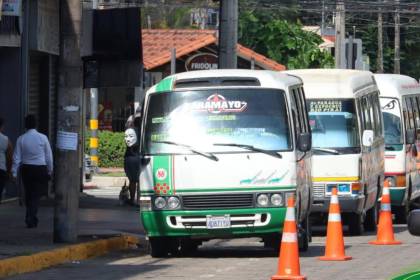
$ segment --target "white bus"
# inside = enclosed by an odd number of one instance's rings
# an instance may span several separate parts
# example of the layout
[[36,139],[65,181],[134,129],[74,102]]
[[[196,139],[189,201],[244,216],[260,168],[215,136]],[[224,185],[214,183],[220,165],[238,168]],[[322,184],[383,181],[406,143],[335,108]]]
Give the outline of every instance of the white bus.
[[385,176],[390,185],[391,199],[392,208],[397,223],[406,223],[406,219],[409,211],[414,206],[413,202],[420,196],[420,180],[419,171],[420,163],[418,150],[420,147],[420,135],[417,136],[420,126],[420,120],[419,116],[420,108],[420,85],[415,79],[404,75],[388,74],[376,74],[375,77],[380,93],[380,99],[384,122],[385,148]]
[[156,257],[189,252],[196,249],[204,241],[214,238],[261,237],[266,245],[277,249],[286,212],[286,201],[291,195],[295,195],[300,234],[299,242],[301,250],[306,250],[310,239],[308,216],[311,204],[309,192],[311,186],[310,163],[310,130],[301,79],[277,72],[246,70],[209,70],[182,73],[167,77],[146,93],[141,144],[142,158],[140,184],[141,219],[151,245],[151,255]]
[[313,192],[314,200],[312,211],[317,217],[326,218],[328,213],[329,198],[332,187],[337,187],[340,198],[340,206],[343,213],[344,223],[348,225],[350,234],[359,235],[365,230],[376,230],[378,201],[384,177],[384,143],[382,117],[379,100],[379,93],[372,73],[365,71],[330,69],[314,69],[312,70],[303,70],[289,71],[287,72],[302,78],[307,99],[312,135],[313,156],[312,160]]

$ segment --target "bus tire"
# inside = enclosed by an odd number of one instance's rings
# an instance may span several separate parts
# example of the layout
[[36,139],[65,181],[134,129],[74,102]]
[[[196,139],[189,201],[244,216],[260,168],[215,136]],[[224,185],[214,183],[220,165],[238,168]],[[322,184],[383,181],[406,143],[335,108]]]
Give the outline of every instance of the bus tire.
[[200,243],[190,239],[182,239],[180,242],[180,248],[179,252],[180,256],[189,256],[195,254],[198,249]]
[[308,251],[309,247],[310,235],[310,228],[309,215],[305,220],[301,222],[300,226],[298,228],[298,240],[299,250],[300,252],[304,252]]
[[265,248],[272,249],[276,252],[278,252],[280,247],[281,239],[281,235],[279,234],[274,234],[276,235],[271,235],[263,237],[263,241],[264,245]]
[[368,231],[376,231],[377,227],[378,219],[378,213],[379,209],[378,206],[378,202],[376,201],[373,207],[369,209],[366,213],[366,215],[364,223],[364,228]]
[[398,224],[406,224],[407,222],[407,218],[409,213],[412,209],[411,208],[411,197],[412,185],[411,176],[409,179],[409,186],[407,190],[407,200],[406,200],[404,205],[400,206],[396,206],[393,208],[393,212],[395,215],[395,223]]
[[168,256],[169,250],[169,243],[167,239],[162,237],[151,237],[149,240],[149,249],[150,255],[154,258],[163,258]]
[[347,222],[349,229],[349,234],[353,236],[358,236],[362,235],[364,231],[363,220],[363,214],[361,213],[349,213],[348,218],[348,224]]
[[407,222],[407,217],[409,210],[408,202],[407,201],[406,205],[400,206],[394,206],[395,222],[395,224],[406,224]]

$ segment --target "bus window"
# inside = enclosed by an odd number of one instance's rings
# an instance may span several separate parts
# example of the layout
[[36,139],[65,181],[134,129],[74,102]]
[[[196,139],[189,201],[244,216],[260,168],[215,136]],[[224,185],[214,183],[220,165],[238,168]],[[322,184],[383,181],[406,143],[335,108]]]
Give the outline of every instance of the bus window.
[[364,114],[363,109],[362,102],[361,98],[357,98],[356,101],[358,109],[357,112],[360,124],[360,128],[362,132],[363,131],[365,130],[365,125]]
[[403,114],[404,119],[405,129],[409,129],[410,127],[410,123],[408,117],[408,110],[406,100],[406,98],[403,98],[402,102]]
[[300,129],[299,133],[306,131],[305,130],[305,126],[304,121],[302,118],[302,105],[300,101],[299,94],[297,89],[293,89],[292,92],[292,98],[294,103],[296,107],[297,113],[297,117],[299,124]]
[[367,95],[361,98],[362,102],[362,107],[364,123],[364,129],[367,130],[372,130],[372,122],[370,112],[370,108]]
[[305,132],[305,133],[309,132],[308,121],[307,123],[306,112],[307,112],[301,91],[298,89],[294,89],[292,94],[294,101],[297,106],[299,122],[300,124],[301,132]]
[[419,105],[417,101],[417,97],[415,96],[410,97],[413,108],[413,115],[415,122],[415,126],[416,128],[420,128],[420,120],[419,109]]
[[379,99],[377,93],[374,93],[376,94],[371,96],[373,114],[374,128],[375,128],[374,131],[376,137],[380,137],[382,134],[382,129],[381,112],[379,108]]
[[415,128],[414,121],[413,110],[410,98],[408,97],[406,97],[405,100],[406,105],[407,119],[407,124],[409,129],[413,129]]
[[307,110],[304,91],[302,87],[300,87],[299,90],[300,102],[302,106],[302,115],[305,129],[305,132],[309,132],[310,131],[308,117],[307,112],[308,112]]
[[294,95],[295,90],[293,88],[292,92],[290,100],[291,100],[291,104],[292,118],[295,125],[295,141],[297,145],[297,137],[302,131],[301,123],[301,119],[299,117],[298,109],[298,105],[295,98],[295,93]]

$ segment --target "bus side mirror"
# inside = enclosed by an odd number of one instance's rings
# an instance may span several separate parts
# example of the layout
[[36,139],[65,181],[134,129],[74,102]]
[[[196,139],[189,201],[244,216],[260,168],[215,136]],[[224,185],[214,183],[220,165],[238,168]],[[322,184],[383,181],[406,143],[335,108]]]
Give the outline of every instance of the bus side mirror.
[[420,236],[420,209],[416,209],[418,210],[413,210],[409,213],[407,222],[407,226],[410,233],[411,234],[416,236]]
[[406,144],[414,144],[415,142],[415,130],[413,129],[407,129],[406,134]]
[[299,151],[303,152],[307,152],[311,150],[312,146],[311,147],[312,141],[311,134],[309,133],[300,133],[297,140],[297,147]]
[[373,130],[364,130],[363,132],[362,141],[362,145],[366,147],[371,147],[373,143],[374,134]]

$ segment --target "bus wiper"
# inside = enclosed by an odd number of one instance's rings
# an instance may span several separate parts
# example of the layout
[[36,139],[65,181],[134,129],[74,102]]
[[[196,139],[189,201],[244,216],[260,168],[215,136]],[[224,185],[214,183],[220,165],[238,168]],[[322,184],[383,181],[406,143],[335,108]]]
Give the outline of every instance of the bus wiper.
[[196,154],[200,155],[212,160],[217,161],[219,160],[216,156],[211,153],[200,151],[188,145],[171,141],[151,141],[154,143],[159,143],[171,145],[174,145],[187,148],[188,149],[192,152]]
[[311,148],[315,151],[318,151],[327,153],[335,155],[339,155],[341,153],[338,151],[333,149],[319,148],[313,148],[315,147]]
[[277,158],[282,158],[282,155],[279,154],[274,151],[271,151],[263,149],[257,148],[251,145],[242,144],[230,143],[215,143],[212,145],[219,146],[224,146],[237,147],[252,151],[263,153]]
[[391,145],[387,145],[386,147],[385,145],[385,150],[391,151],[395,151],[396,150],[395,147],[394,147]]

